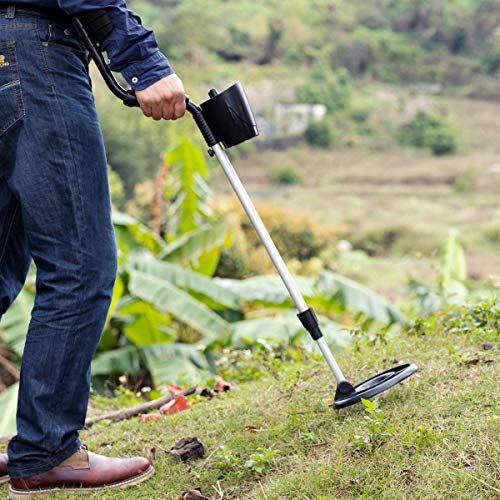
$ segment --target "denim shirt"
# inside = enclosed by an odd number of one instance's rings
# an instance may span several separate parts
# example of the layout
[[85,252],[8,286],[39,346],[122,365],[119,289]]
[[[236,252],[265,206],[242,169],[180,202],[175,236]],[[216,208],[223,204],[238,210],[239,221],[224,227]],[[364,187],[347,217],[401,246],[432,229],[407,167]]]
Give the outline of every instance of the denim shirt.
[[[142,25],[140,17],[135,13],[127,8],[125,0],[100,1],[96,0],[39,0],[35,6],[61,10],[70,16],[87,10],[106,9],[113,24],[113,30],[100,45],[107,53],[111,70],[121,73],[129,85],[136,90],[142,90],[164,77],[174,72],[167,59],[159,50],[153,31],[147,29]],[[14,0],[8,4],[28,8],[35,3],[31,0]]]

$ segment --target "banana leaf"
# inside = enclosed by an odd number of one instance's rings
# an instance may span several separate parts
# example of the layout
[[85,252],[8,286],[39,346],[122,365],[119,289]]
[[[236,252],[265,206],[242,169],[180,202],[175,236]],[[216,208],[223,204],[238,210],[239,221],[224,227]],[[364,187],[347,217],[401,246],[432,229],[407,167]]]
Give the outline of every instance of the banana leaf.
[[228,244],[228,229],[220,224],[216,226],[208,226],[193,230],[180,236],[167,246],[159,254],[157,258],[185,266],[189,266],[201,274],[212,275],[217,264],[222,247]]
[[230,324],[223,319],[204,304],[198,301],[166,280],[132,269],[130,273],[129,288],[131,295],[151,304],[160,311],[170,314],[178,320],[190,326],[203,335],[203,341],[208,344],[219,338],[225,337],[230,331]]
[[[242,348],[250,346],[259,340],[272,341],[278,343],[284,343],[303,344],[307,346],[311,345],[312,341],[297,317],[293,314],[287,314],[275,316],[243,321],[235,323],[232,336],[232,345],[237,348]],[[324,317],[319,316],[319,320],[322,331],[327,342],[334,351],[339,351],[351,343],[351,338],[348,332],[340,325]]]
[[368,318],[380,321],[385,324],[391,324],[401,322],[405,316],[397,308],[386,299],[364,286],[352,280],[329,271],[324,271],[319,277],[315,285],[316,293],[314,300],[319,303],[321,308],[328,312],[336,312],[346,310],[363,313]]
[[142,256],[138,256],[129,260],[130,267],[137,270],[150,275],[155,276],[169,282],[173,285],[191,292],[195,292],[199,296],[203,296],[203,302],[211,307],[216,308],[222,307],[237,310],[239,309],[241,300],[239,295],[229,289],[218,284],[213,280],[201,274],[191,271],[173,263],[160,261]]

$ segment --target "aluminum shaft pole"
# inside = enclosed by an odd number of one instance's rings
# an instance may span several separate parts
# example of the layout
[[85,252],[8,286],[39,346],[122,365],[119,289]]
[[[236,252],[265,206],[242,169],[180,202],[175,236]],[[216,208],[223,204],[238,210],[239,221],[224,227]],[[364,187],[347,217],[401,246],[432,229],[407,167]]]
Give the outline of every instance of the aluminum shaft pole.
[[[215,144],[212,148],[225,174],[242,205],[273,263],[290,295],[299,313],[306,311],[308,307],[296,283],[285,264],[254,205],[240,179],[225,152],[219,144]],[[324,357],[338,382],[346,380],[323,336],[322,337],[316,341]]]

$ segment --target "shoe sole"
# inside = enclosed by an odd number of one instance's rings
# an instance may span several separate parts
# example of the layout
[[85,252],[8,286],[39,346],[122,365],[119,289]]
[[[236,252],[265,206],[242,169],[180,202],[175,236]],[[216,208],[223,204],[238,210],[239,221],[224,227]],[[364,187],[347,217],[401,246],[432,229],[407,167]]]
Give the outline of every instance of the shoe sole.
[[103,486],[89,487],[62,487],[48,488],[33,490],[17,490],[11,487],[9,490],[9,500],[22,500],[44,498],[54,493],[63,491],[66,492],[93,492],[109,488],[124,488],[142,483],[148,479],[154,474],[155,469],[152,465],[148,469],[141,474],[120,482],[109,484]]
[[11,479],[7,476],[5,477],[0,478],[0,486],[4,484],[9,482],[10,480]]

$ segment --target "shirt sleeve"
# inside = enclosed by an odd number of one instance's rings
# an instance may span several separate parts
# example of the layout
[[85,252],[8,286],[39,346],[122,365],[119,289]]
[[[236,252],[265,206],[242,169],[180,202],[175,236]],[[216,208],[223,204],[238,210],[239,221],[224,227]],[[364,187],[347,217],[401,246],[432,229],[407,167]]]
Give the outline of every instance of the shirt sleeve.
[[101,45],[108,55],[110,69],[117,72],[121,72],[128,84],[135,90],[142,90],[164,77],[174,73],[167,58],[159,51],[157,42],[154,33],[143,26],[140,18],[136,13],[128,9],[124,0],[118,0],[106,2],[99,2],[95,0],[57,0],[59,7],[69,15],[77,14],[88,10],[105,9],[110,17],[113,25],[113,30],[106,38]]

